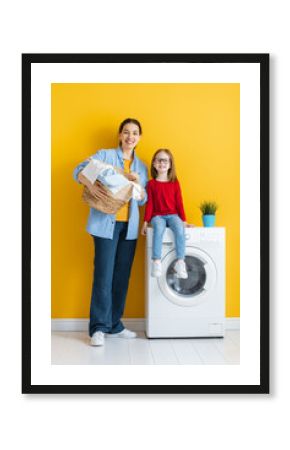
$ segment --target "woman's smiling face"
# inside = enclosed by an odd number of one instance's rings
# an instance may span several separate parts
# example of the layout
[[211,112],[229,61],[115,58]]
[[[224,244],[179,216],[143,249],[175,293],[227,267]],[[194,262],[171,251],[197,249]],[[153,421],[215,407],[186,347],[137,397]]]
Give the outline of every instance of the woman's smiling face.
[[132,123],[127,123],[119,134],[119,140],[121,144],[122,149],[125,150],[133,150],[136,146],[141,138],[139,128],[136,124]]

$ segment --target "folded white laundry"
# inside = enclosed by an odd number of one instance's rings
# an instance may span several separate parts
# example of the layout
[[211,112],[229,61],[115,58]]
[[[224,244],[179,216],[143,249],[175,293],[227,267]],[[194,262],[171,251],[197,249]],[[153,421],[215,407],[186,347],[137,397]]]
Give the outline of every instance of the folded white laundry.
[[120,191],[124,186],[132,185],[132,198],[136,200],[141,200],[142,196],[142,187],[137,183],[129,180],[113,166],[105,163],[96,159],[90,158],[89,164],[83,169],[82,174],[93,184],[97,180],[101,182],[105,186],[114,194]]

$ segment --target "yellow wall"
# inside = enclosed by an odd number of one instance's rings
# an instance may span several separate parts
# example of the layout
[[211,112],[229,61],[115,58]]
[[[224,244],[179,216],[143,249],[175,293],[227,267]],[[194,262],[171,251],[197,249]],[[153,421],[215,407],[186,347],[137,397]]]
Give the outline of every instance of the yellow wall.
[[[89,310],[93,264],[93,240],[85,230],[88,208],[81,200],[82,187],[72,180],[72,172],[77,164],[101,148],[114,148],[118,145],[117,132],[120,122],[127,117],[137,118],[143,126],[143,136],[138,146],[138,156],[149,166],[152,156],[156,149],[163,147],[171,149],[175,157],[178,177],[181,183],[188,222],[201,226],[201,216],[198,206],[202,200],[214,200],[220,205],[217,215],[217,226],[225,226],[227,233],[227,264],[226,317],[239,317],[239,245],[239,196],[240,175],[239,158],[239,125],[240,95],[239,84],[52,84],[52,318],[88,318]],[[144,317],[144,237],[139,237],[124,317]]]

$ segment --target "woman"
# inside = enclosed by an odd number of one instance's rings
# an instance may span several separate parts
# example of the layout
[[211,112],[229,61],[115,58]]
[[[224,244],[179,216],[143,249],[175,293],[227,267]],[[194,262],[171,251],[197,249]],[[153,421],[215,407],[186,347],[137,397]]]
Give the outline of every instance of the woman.
[[[135,119],[128,118],[123,121],[119,128],[119,147],[115,149],[103,150],[99,151],[92,157],[119,168],[130,174],[129,178],[133,181],[138,179],[144,190],[142,201],[132,200],[119,210],[116,215],[106,214],[91,208],[87,226],[87,230],[93,237],[95,246],[94,273],[91,301],[90,313],[89,334],[91,338],[91,346],[104,346],[104,336],[108,337],[135,338],[137,334],[125,328],[120,318],[123,314],[131,269],[134,257],[138,234],[139,220],[139,205],[143,205],[147,198],[145,187],[148,177],[146,166],[140,161],[135,152],[135,148],[141,137],[142,131],[140,123]],[[74,179],[86,186],[93,195],[96,187],[80,173],[90,161],[86,160],[77,166],[74,172]]]

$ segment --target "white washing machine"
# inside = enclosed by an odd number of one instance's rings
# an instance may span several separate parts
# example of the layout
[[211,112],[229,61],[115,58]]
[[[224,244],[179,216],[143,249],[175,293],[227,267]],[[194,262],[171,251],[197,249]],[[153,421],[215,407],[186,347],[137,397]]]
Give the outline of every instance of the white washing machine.
[[184,337],[223,337],[225,326],[225,229],[220,227],[196,227],[185,229],[186,243],[186,254],[185,258],[188,274],[188,279],[181,279],[177,278],[173,269],[176,260],[174,236],[170,229],[166,228],[163,239],[162,252],[162,276],[158,278],[151,277],[151,263],[153,228],[147,228],[146,251],[146,333],[149,338]]

